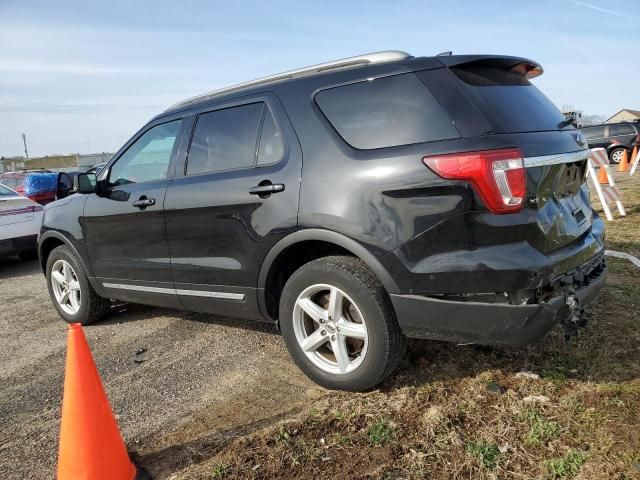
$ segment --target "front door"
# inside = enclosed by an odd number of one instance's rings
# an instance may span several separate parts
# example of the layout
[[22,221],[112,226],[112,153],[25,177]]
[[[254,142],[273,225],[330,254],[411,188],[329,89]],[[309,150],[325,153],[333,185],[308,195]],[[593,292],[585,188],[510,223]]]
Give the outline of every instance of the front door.
[[257,303],[257,277],[266,254],[276,242],[297,228],[297,216],[302,160],[299,144],[282,108],[274,96],[260,96],[243,102],[221,105],[212,110],[200,112],[197,117],[187,158],[182,172],[178,172],[168,189],[165,204],[166,225],[175,287],[183,305],[189,309],[250,318],[260,318]]
[[169,180],[170,165],[177,154],[182,120],[176,120],[152,126],[142,133],[108,168],[108,172],[99,176],[104,187],[99,193],[90,195],[85,206],[83,223],[88,256],[95,276],[105,289],[118,299],[163,306],[176,307],[180,306],[173,287],[170,266],[170,257],[165,228],[163,205]]

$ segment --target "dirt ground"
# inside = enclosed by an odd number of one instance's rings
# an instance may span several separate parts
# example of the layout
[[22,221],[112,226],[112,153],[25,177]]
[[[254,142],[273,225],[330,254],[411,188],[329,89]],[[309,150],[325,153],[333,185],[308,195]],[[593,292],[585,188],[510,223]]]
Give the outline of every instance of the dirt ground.
[[[304,377],[291,362],[279,336],[267,326],[251,322],[137,306],[120,312],[97,324],[84,329],[127,445],[141,463],[158,479],[168,478],[172,472],[210,455],[230,439],[297,411],[307,402],[319,396],[322,391]],[[55,471],[67,328],[50,303],[44,278],[37,263],[2,258],[0,269],[0,479],[53,479]],[[135,355],[140,349],[147,349],[144,354]]]

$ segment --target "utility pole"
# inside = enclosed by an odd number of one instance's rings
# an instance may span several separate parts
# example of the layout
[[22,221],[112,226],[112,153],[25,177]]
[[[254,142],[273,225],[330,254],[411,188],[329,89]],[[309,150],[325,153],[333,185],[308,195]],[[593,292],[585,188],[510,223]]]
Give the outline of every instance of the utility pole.
[[27,146],[26,137],[25,133],[22,133],[22,137],[24,146],[24,150],[27,161],[29,158],[29,156]]

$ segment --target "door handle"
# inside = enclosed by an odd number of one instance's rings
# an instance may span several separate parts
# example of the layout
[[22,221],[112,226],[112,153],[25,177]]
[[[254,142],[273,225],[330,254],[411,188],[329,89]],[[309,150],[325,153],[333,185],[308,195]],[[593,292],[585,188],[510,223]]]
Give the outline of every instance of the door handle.
[[261,182],[261,184],[253,187],[249,189],[249,193],[253,195],[269,195],[275,193],[281,192],[285,190],[285,184],[271,184],[270,181],[267,185],[266,182]]
[[141,196],[138,200],[133,202],[132,205],[135,207],[142,209],[155,205],[155,199],[153,198],[148,198],[145,196]]

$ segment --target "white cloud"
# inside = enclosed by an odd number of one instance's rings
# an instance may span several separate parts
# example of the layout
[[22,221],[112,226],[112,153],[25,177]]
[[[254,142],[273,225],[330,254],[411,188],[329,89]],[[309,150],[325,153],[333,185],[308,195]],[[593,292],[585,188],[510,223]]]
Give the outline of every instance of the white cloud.
[[623,12],[620,12],[605,8],[594,5],[584,2],[577,0],[569,0],[574,4],[595,10],[601,12],[623,17],[633,19],[640,19],[640,17],[635,15],[631,15]]

